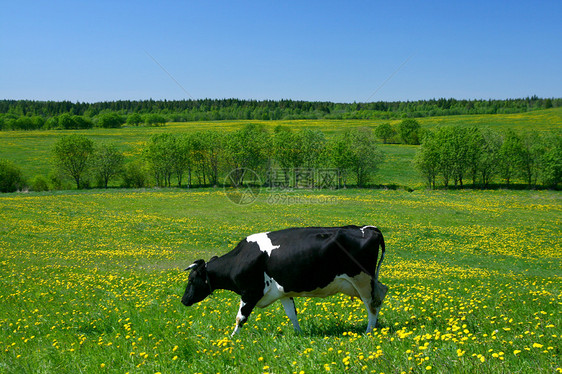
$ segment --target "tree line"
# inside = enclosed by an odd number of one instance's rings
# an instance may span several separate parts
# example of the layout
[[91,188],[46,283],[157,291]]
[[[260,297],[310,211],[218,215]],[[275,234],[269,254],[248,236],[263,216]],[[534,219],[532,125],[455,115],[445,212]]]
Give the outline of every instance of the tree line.
[[429,187],[435,188],[440,184],[445,187],[453,186],[462,187],[468,183],[475,187],[487,188],[499,180],[508,187],[517,179],[524,182],[530,189],[541,185],[548,188],[555,187],[562,182],[562,136],[558,134],[539,134],[535,132],[519,134],[512,130],[501,132],[485,128],[481,129],[473,127],[443,127],[433,132],[425,132],[421,146],[415,158],[415,165]]
[[[39,176],[28,182],[24,180],[21,170],[5,160],[0,163],[1,192],[21,190],[27,186],[33,190],[64,189],[65,180],[71,180],[75,188],[79,189],[93,186],[104,187],[119,185],[123,187],[136,188],[155,186],[160,187],[194,187],[227,185],[238,186],[244,183],[249,171],[260,176],[261,183],[267,185],[273,177],[286,179],[282,185],[288,188],[296,187],[295,179],[290,177],[292,173],[328,168],[335,171],[334,176],[338,179],[331,186],[343,186],[352,183],[360,187],[370,184],[383,158],[372,130],[368,128],[350,129],[331,139],[327,139],[322,131],[308,129],[297,131],[279,125],[272,131],[268,131],[264,125],[248,124],[239,130],[228,133],[210,130],[178,135],[170,133],[154,134],[139,151],[139,156],[127,160],[116,144],[96,143],[84,136],[75,134],[61,137],[52,148],[53,163],[56,167],[49,177]],[[276,176],[271,175],[272,170],[276,172]]]
[[[461,100],[440,98],[431,100],[357,103],[343,103],[282,100],[277,101],[269,100],[262,101],[231,99],[211,100],[147,100],[133,101],[129,100],[89,103],[62,101],[0,100],[0,130],[74,129],[97,127],[119,127],[124,124],[133,125],[152,125],[170,122],[227,120],[280,120],[303,119],[393,119],[448,115],[518,113],[562,106],[562,98],[539,98],[535,96],[520,99],[494,100]],[[110,125],[106,122],[106,117],[113,117]]]
[[423,130],[414,119],[406,119],[396,126],[381,124],[373,130],[366,128],[349,129],[328,139],[322,131],[307,129],[297,131],[285,126],[278,126],[271,132],[264,125],[248,124],[239,130],[227,133],[211,130],[183,134],[163,133],[154,135],[136,152],[137,156],[127,159],[117,144],[97,143],[81,135],[62,136],[52,149],[52,160],[55,167],[48,176],[36,176],[29,181],[24,178],[22,170],[11,162],[0,160],[0,192],[10,192],[29,188],[36,191],[70,188],[68,179],[78,188],[118,186],[129,188],[152,187],[195,187],[225,185],[238,186],[243,183],[249,169],[260,177],[260,183],[291,188],[300,187],[297,174],[312,179],[310,186],[322,186],[319,175],[309,171],[329,169],[336,178],[335,183],[323,187],[369,186],[384,157],[378,146],[379,141],[409,144],[421,144],[413,163],[429,188],[456,187],[490,188],[493,184],[501,183],[509,188],[515,183],[523,183],[530,188],[538,187],[557,188],[562,182],[562,136],[558,133],[547,134],[527,133],[519,134],[511,130],[502,132],[486,128],[466,127],[441,127],[434,131]]
[[93,118],[65,113],[47,118],[38,115],[28,116],[15,116],[8,114],[4,116],[0,115],[0,130],[64,130],[87,129],[96,127],[105,128],[119,128],[126,124],[132,126],[159,126],[163,125],[168,121],[166,117],[158,114],[148,114],[142,115],[135,113],[125,116],[120,115],[114,112],[104,112]]

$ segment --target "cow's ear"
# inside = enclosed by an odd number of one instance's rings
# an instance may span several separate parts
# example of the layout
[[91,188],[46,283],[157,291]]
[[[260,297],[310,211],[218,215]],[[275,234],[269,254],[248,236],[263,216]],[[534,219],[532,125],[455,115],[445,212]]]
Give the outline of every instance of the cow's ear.
[[192,264],[185,269],[184,270],[184,271],[188,271],[198,267],[203,266],[205,265],[205,261],[201,259],[199,260],[197,260]]
[[219,256],[214,256],[207,262],[210,263],[212,261],[216,260],[218,257]]

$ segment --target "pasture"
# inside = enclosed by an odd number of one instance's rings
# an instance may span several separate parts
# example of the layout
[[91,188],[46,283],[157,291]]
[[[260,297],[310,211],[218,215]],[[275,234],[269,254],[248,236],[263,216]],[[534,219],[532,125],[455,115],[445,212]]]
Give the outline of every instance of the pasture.
[[[60,130],[12,131],[0,131],[0,159],[7,159],[21,167],[26,177],[31,178],[37,175],[46,177],[52,169],[52,147],[62,135],[79,134],[86,136],[97,143],[102,142],[115,143],[128,159],[139,156],[141,147],[149,140],[151,135],[167,132],[178,134],[210,129],[223,132],[233,131],[249,123],[261,123],[271,130],[280,125],[299,130],[304,128],[321,130],[329,137],[348,128],[365,126],[373,128],[383,123],[390,123],[397,126],[401,120],[308,120],[250,121],[234,120],[230,121],[221,121],[169,123],[162,127],[125,127],[118,129]],[[476,115],[428,117],[417,119],[424,129],[434,129],[440,126],[470,126],[487,127],[500,130],[513,129],[519,132],[531,131],[546,132],[560,131],[562,127],[562,107],[516,114]],[[413,188],[423,187],[423,183],[413,166],[412,161],[418,147],[395,144],[381,144],[380,149],[387,156],[373,182],[378,184],[407,186]]]
[[[263,191],[252,205],[231,204],[222,189],[180,190],[153,189],[12,194],[0,195],[0,372],[7,373],[153,373],[202,372],[278,373],[359,372],[391,373],[410,372],[493,372],[550,373],[562,370],[561,349],[562,320],[561,257],[562,199],[557,191],[417,191],[353,190],[278,192]],[[388,246],[379,280],[390,287],[375,333],[364,335],[368,317],[360,300],[339,295],[324,299],[295,299],[303,332],[296,335],[279,302],[254,312],[240,334],[230,339],[240,298],[229,291],[218,291],[201,303],[187,309],[180,302],[188,275],[180,271],[196,259],[224,254],[248,234],[296,226],[336,226],[350,224],[373,224],[381,228]]]

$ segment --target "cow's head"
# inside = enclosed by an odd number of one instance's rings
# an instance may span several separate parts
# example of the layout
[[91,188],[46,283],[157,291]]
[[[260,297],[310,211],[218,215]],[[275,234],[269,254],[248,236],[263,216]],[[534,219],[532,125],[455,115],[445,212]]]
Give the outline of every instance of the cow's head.
[[211,294],[212,290],[207,272],[207,265],[204,260],[198,260],[185,269],[185,271],[191,270],[185,292],[181,300],[184,305],[189,306],[201,301]]

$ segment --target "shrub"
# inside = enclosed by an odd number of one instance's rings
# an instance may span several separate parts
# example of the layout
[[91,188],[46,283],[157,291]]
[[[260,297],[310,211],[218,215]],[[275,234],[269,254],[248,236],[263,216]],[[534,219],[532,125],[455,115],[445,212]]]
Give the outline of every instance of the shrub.
[[149,182],[147,167],[145,163],[141,160],[134,160],[124,165],[123,178],[123,187],[128,188],[142,188],[148,186]]
[[44,176],[38,175],[31,180],[30,187],[32,191],[40,192],[43,191],[47,191],[49,190],[49,186],[48,181]]
[[162,126],[167,122],[166,118],[161,115],[157,114],[149,114],[145,116],[145,125],[150,126]]
[[133,113],[128,116],[126,121],[127,125],[139,126],[143,121],[143,120],[140,114],[138,113]]
[[97,122],[97,126],[103,128],[120,128],[124,122],[122,117],[118,114],[113,112],[109,112],[98,115],[98,119]]
[[0,160],[0,192],[13,192],[19,190],[24,187],[25,183],[21,169],[11,162],[6,160]]
[[56,168],[51,171],[47,177],[49,184],[53,190],[66,190],[71,188],[71,184],[60,169]]

